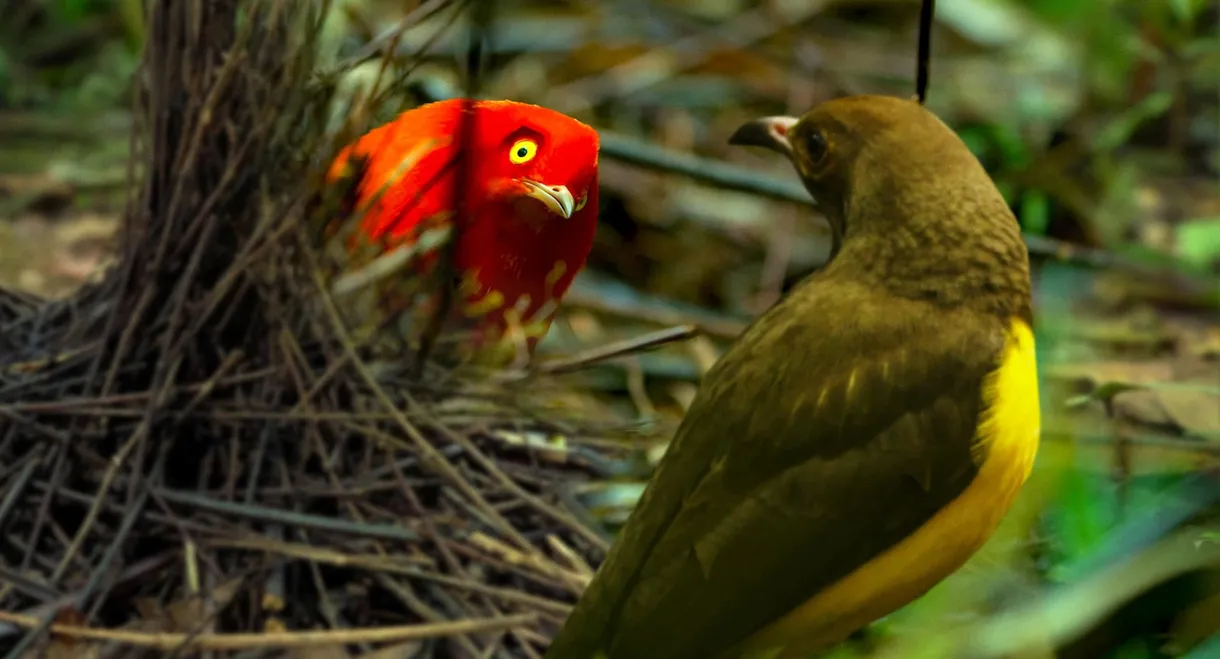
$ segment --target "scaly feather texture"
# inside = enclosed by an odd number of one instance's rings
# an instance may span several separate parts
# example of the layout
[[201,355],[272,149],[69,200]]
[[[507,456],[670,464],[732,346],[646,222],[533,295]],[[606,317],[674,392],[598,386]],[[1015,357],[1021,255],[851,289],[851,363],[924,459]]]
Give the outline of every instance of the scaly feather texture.
[[[464,107],[474,108],[470,180],[475,181],[465,200],[468,220],[461,233],[454,262],[461,280],[457,313],[472,322],[483,357],[496,362],[506,361],[512,347],[523,343],[530,354],[548,330],[557,307],[591,250],[598,214],[598,134],[594,129],[566,115],[538,106],[510,101],[468,101],[454,99],[428,104],[402,113],[394,120],[371,131],[340,152],[329,173],[333,180],[345,175],[355,158],[363,158],[364,168],[357,190],[357,211],[363,214],[351,251],[371,243],[379,252],[423,242],[426,234],[451,226]],[[420,273],[435,264],[443,240],[435,240],[412,259],[409,272]]]

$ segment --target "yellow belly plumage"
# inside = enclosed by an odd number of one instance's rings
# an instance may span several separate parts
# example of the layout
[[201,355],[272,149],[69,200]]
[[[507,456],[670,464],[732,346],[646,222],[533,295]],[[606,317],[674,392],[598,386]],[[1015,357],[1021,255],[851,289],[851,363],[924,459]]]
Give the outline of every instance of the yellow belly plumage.
[[743,647],[742,659],[795,659],[841,640],[855,630],[914,600],[955,570],[982,546],[1004,517],[1032,468],[1040,437],[1040,407],[1033,330],[1022,319],[1013,321],[1000,366],[984,383],[986,410],[979,426],[976,456],[980,466],[976,478],[959,496],[906,539],[865,564],[755,635]]

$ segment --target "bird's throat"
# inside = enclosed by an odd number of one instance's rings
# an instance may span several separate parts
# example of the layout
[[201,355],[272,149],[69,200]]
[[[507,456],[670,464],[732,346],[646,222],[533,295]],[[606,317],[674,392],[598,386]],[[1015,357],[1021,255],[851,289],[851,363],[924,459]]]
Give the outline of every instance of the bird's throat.
[[547,227],[548,223],[564,221],[561,217],[555,215],[540,201],[532,197],[520,196],[508,202],[507,215],[513,218],[518,226],[510,228],[534,236],[541,234]]

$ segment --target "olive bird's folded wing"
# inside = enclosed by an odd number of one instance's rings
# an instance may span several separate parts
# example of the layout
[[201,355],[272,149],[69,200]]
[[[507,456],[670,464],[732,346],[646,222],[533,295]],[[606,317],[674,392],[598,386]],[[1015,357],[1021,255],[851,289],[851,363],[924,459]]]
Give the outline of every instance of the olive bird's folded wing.
[[742,642],[914,532],[963,491],[979,470],[972,454],[985,376],[994,369],[1005,338],[1001,324],[965,314],[949,319],[916,302],[873,300],[865,289],[848,285],[822,287],[812,280],[753,325],[717,365],[677,433],[669,451],[588,592],[551,647],[548,659],[705,659]]

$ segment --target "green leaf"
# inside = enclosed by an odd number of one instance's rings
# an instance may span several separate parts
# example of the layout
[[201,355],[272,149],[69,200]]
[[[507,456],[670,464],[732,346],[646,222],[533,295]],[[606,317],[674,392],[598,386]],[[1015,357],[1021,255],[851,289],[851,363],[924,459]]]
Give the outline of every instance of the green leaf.
[[1181,223],[1176,228],[1176,240],[1177,252],[1182,259],[1194,267],[1206,268],[1220,260],[1220,217],[1194,219]]
[[967,147],[978,159],[983,160],[989,155],[992,149],[992,145],[989,132],[984,126],[972,125],[959,129],[958,134],[959,137]]
[[1121,500],[1113,476],[1105,469],[1098,470],[1094,464],[1089,470],[1072,471],[1065,475],[1057,501],[1048,509],[1043,534],[1048,540],[1047,557],[1051,564],[1047,578],[1062,583],[1082,578],[1096,569],[1099,556],[1113,559],[1116,551],[1134,551],[1134,548],[1119,548],[1107,537],[1115,528],[1130,521],[1155,519],[1164,512],[1174,515],[1192,495],[1183,488],[1184,478],[1176,475],[1149,475],[1129,478],[1125,483]]
[[1112,656],[1116,659],[1149,659],[1154,656],[1145,639],[1136,639],[1125,644],[1116,650]]
[[1103,152],[1111,151],[1128,142],[1131,136],[1140,125],[1146,121],[1155,118],[1168,111],[1173,102],[1173,93],[1166,91],[1151,93],[1139,103],[1114,119],[1094,136],[1093,145],[1096,150]]
[[1175,18],[1182,23],[1186,23],[1191,20],[1193,13],[1190,0],[1169,0],[1168,4],[1171,11]]
[[1145,385],[1134,384],[1123,382],[1107,382],[1098,386],[1088,393],[1068,399],[1064,404],[1069,408],[1074,408],[1079,407],[1092,401],[1100,401],[1104,402],[1111,399],[1116,395],[1125,391],[1136,390],[1146,388]]
[[992,135],[995,143],[999,148],[1006,164],[1017,167],[1028,165],[1031,160],[1030,153],[1023,139],[1014,126],[998,126],[994,127]]
[[1049,226],[1049,198],[1046,193],[1038,190],[1034,190],[1022,195],[1020,213],[1025,232],[1037,235],[1045,235]]
[[1112,524],[1116,506],[1113,484],[1084,471],[1074,471],[1065,475],[1058,503],[1049,513],[1046,522],[1051,529],[1047,536],[1055,539],[1052,548],[1057,555],[1054,566],[1047,572],[1050,579],[1058,581],[1063,577],[1062,570],[1065,564],[1085,555],[1099,544]]
[[1172,15],[1180,24],[1189,26],[1193,24],[1201,11],[1205,10],[1208,6],[1212,4],[1211,0],[1169,0],[1168,6]]
[[87,17],[93,7],[91,0],[60,0],[55,5],[58,17],[71,23],[78,22]]

